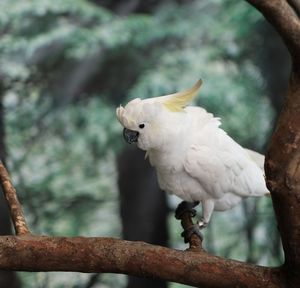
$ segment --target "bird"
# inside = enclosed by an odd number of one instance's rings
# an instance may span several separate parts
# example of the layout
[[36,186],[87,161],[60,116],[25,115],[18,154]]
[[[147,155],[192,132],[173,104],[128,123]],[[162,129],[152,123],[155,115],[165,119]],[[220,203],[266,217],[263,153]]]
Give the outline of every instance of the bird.
[[139,149],[146,151],[145,158],[149,158],[150,163],[155,169],[160,188],[170,194],[174,194],[183,200],[176,210],[177,219],[186,210],[193,211],[193,207],[201,203],[202,207],[202,215],[198,222],[183,233],[187,243],[193,233],[202,238],[201,230],[207,226],[214,211],[226,211],[236,206],[241,200],[250,196],[258,197],[269,194],[265,181],[263,168],[264,156],[254,151],[244,148],[235,141],[220,127],[221,119],[208,112],[202,107],[189,105],[198,94],[203,82],[200,78],[192,88],[172,94],[144,99],[136,98],[127,103],[124,108],[121,104],[116,110],[116,115],[123,128],[123,138],[130,144],[135,143]]

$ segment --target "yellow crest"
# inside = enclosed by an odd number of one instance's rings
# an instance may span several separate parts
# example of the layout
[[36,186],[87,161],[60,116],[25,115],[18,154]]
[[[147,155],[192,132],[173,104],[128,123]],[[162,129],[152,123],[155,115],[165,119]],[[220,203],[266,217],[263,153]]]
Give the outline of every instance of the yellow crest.
[[175,112],[181,112],[186,105],[193,100],[198,93],[200,88],[202,84],[202,80],[200,78],[193,87],[187,90],[168,95],[160,97],[163,105],[170,111]]

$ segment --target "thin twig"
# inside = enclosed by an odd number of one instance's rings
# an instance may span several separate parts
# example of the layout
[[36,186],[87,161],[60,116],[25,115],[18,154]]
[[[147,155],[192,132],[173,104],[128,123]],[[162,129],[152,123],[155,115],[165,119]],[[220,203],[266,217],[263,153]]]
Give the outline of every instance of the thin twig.
[[17,235],[26,235],[31,234],[26,223],[25,219],[20,202],[19,201],[16,194],[16,191],[12,184],[8,173],[1,160],[0,162],[0,182],[6,199],[8,203],[13,224]]

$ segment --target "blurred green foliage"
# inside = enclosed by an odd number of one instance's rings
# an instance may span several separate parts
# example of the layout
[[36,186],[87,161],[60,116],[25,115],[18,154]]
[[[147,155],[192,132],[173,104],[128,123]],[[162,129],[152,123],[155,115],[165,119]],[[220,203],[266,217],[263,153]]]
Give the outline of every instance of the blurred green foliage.
[[[136,97],[144,98],[166,94],[191,86],[199,77],[205,81],[197,103],[223,119],[223,128],[243,145],[262,151],[271,128],[273,112],[264,89],[264,80],[254,61],[255,52],[251,48],[252,41],[261,41],[254,29],[262,18],[255,10],[242,1],[224,0],[202,1],[191,1],[181,6],[171,1],[163,1],[152,15],[133,14],[125,16],[119,16],[101,7],[84,0],[30,0],[26,1],[0,0],[0,79],[4,92],[4,100],[9,168],[34,233],[71,236],[76,235],[94,236],[99,235],[120,236],[118,211],[115,158],[117,153],[123,146],[120,127],[114,115],[116,106]],[[207,248],[219,255],[246,260],[248,247],[246,235],[243,230],[247,217],[240,206],[225,217],[215,215],[211,226],[207,231]],[[257,213],[252,261],[264,264],[277,265],[280,260],[278,253],[267,249],[270,241],[277,236],[270,199],[262,199],[257,202],[247,201],[250,211]],[[88,275],[78,275],[71,278],[67,274],[21,273],[25,287],[83,287],[88,280]],[[103,287],[124,287],[124,277],[101,276]],[[179,224],[170,216],[173,245],[178,247],[180,230]]]

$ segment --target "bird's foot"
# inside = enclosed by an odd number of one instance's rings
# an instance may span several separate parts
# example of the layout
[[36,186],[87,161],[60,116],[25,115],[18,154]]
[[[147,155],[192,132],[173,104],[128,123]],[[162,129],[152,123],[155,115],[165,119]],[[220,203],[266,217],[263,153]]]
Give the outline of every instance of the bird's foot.
[[190,226],[181,233],[181,236],[184,237],[184,241],[185,243],[189,243],[193,234],[196,234],[200,239],[202,243],[203,240],[203,235],[200,230],[201,230],[200,226],[197,224],[195,224]]
[[194,217],[196,214],[196,210],[194,209],[193,208],[199,204],[199,201],[192,202],[182,201],[178,206],[175,211],[175,215],[176,219],[182,219],[182,215],[187,212],[189,212],[191,217]]
[[198,224],[193,224],[192,219],[190,219],[196,215],[196,210],[193,208],[199,204],[199,202],[190,202],[184,201],[180,203],[175,211],[175,215],[176,219],[180,219],[184,230],[180,236],[184,237],[184,242],[187,243],[191,243],[191,239],[193,234],[197,235],[201,241],[202,243],[203,237],[203,236],[200,230],[202,227],[197,223]]

